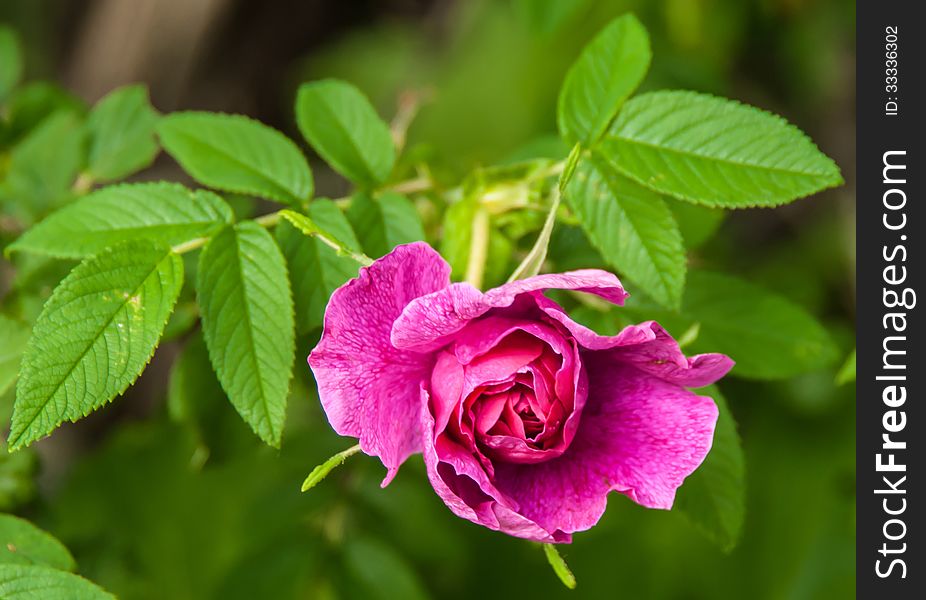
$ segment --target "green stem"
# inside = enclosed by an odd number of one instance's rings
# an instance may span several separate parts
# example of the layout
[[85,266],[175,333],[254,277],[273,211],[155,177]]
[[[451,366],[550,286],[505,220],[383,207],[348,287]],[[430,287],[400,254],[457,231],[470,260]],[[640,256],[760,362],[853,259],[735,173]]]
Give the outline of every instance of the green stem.
[[485,208],[480,206],[476,211],[473,219],[471,236],[469,257],[465,280],[477,289],[481,289],[488,253],[490,230],[489,214]]
[[[473,236],[471,248],[471,258],[467,272],[467,280],[477,287],[481,286],[488,250],[489,229],[488,213],[481,209],[477,214],[473,224]],[[418,177],[396,183],[387,189],[404,194],[416,193],[433,189],[433,181],[427,177]],[[208,242],[210,238],[196,238],[172,247],[174,253],[181,254],[201,248]],[[264,227],[269,228],[276,226],[280,220],[282,211],[286,208],[254,218],[255,222]],[[534,178],[555,176],[562,172],[566,161],[561,161],[534,175]],[[81,175],[74,185],[75,192],[82,193],[88,191],[94,182],[89,176],[85,177]],[[341,252],[344,248],[321,233],[316,233],[317,239]],[[346,251],[344,253],[364,265],[369,265],[373,261],[364,255]],[[350,195],[333,200],[340,205],[350,201]],[[473,255],[479,260],[472,260]]]

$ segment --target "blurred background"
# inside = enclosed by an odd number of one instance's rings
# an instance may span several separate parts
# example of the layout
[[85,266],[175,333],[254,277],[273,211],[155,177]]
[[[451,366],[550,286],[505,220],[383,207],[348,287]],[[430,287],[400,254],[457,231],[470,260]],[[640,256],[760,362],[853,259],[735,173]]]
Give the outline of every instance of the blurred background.
[[[146,373],[124,398],[76,425],[67,425],[29,451],[0,456],[0,508],[29,518],[61,539],[74,552],[81,573],[124,598],[673,598],[854,598],[855,395],[853,386],[834,384],[839,365],[784,381],[757,382],[728,378],[721,387],[738,422],[747,460],[747,511],[741,542],[727,554],[676,513],[642,509],[614,494],[601,524],[562,549],[580,584],[573,593],[559,585],[538,546],[491,532],[452,516],[428,485],[420,458],[410,460],[390,487],[381,491],[382,467],[359,455],[307,495],[298,486],[313,466],[351,443],[331,433],[300,358],[282,452],[262,446],[226,403],[207,404],[194,423],[178,423],[168,415],[169,375],[181,342],[164,343]],[[395,114],[401,97],[411,90],[428,99],[409,130],[409,153],[426,159],[448,179],[548,142],[555,133],[555,97],[566,70],[586,42],[612,17],[632,9],[651,33],[654,61],[642,89],[687,88],[735,98],[781,114],[804,130],[841,166],[847,185],[781,209],[736,211],[691,259],[697,264],[720,266],[791,299],[822,320],[845,358],[854,345],[855,3],[849,0],[617,0],[346,1],[302,0],[2,0],[0,20],[18,31],[25,49],[27,92],[51,105],[87,106],[121,84],[145,82],[158,110],[199,109],[248,114],[299,139],[292,111],[295,88],[303,81],[331,76],[346,79],[364,90],[387,120]],[[0,262],[0,290],[5,306],[33,316],[70,264],[16,264],[29,274],[29,293],[13,281],[14,265]],[[341,196],[345,185],[318,161],[313,164],[319,195]],[[141,179],[185,177],[163,155]],[[201,343],[194,338],[189,368],[210,370]],[[21,223],[0,215],[4,243]],[[298,342],[303,357],[315,342],[311,337]],[[201,395],[221,394],[208,379]],[[7,423],[11,391],[0,402]]]

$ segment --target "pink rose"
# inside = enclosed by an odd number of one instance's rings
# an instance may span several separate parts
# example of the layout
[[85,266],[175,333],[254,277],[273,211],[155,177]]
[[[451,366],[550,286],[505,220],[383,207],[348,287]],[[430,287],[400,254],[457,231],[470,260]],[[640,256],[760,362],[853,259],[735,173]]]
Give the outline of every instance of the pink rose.
[[604,512],[608,493],[614,489],[646,507],[671,509],[677,487],[698,467],[710,449],[718,412],[713,400],[684,389],[711,384],[727,373],[734,363],[721,353],[685,358],[674,339],[654,321],[631,326],[614,336],[601,336],[570,319],[560,306],[541,293],[549,288],[583,291],[620,305],[628,297],[615,275],[593,269],[534,276],[483,293],[466,283],[449,283],[449,265],[427,244],[417,243],[397,247],[334,293],[327,307],[323,336],[309,358],[328,419],[338,434],[358,437],[363,452],[380,458],[388,472],[383,484],[387,486],[406,457],[421,451],[434,489],[455,514],[489,528],[536,541],[571,542],[571,533],[592,527]]

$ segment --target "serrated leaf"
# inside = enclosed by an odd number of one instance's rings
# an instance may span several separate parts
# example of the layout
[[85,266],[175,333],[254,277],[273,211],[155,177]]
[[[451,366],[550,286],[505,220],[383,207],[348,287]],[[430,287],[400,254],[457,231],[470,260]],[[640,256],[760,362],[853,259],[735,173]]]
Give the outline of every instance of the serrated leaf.
[[715,385],[695,391],[702,395],[710,396],[718,406],[719,414],[711,450],[700,467],[687,477],[677,493],[674,507],[684,514],[725,551],[730,551],[737,544],[745,517],[745,460],[741,443],[732,414],[726,401]]
[[0,564],[0,598],[7,600],[115,600],[115,597],[89,581],[77,575],[43,566]]
[[0,513],[0,564],[44,565],[56,569],[64,571],[73,571],[76,567],[73,557],[64,545],[48,533],[38,528],[29,522],[14,516]]
[[20,359],[26,347],[31,330],[25,325],[0,314],[0,397],[4,394],[16,379],[20,363]]
[[[352,257],[339,255],[337,251],[316,237],[310,237],[287,221],[281,221],[276,230],[276,237],[287,262],[294,298],[297,328],[300,333],[305,333],[321,325],[326,305],[332,293],[349,279],[356,276],[360,265]],[[315,225],[349,248],[356,249],[360,246],[348,221],[335,203],[329,200],[314,200],[308,208],[309,216]]]
[[203,331],[212,364],[223,388],[238,412],[262,440],[275,447],[279,446],[285,419],[287,397],[295,353],[293,304],[284,257],[269,233],[251,220],[220,231],[207,245],[200,256],[196,287],[202,314]]
[[8,247],[7,251],[24,251],[66,258],[79,258],[93,254],[120,241],[132,239],[146,239],[172,246],[200,237],[208,237],[234,219],[230,207],[217,195],[206,190],[192,191],[179,184],[162,182],[111,186],[96,191],[57,211],[28,231]]
[[601,137],[625,101],[642,81],[648,69],[651,57],[648,34],[640,22],[631,13],[615,19],[600,32],[585,48],[568,72],[559,95],[557,110],[557,120],[560,133],[570,143],[579,142],[588,147]]
[[684,286],[686,266],[686,257],[682,238],[671,212],[659,194],[643,187],[616,172],[603,160],[596,155],[580,164],[565,197],[593,245],[600,251],[603,257],[631,282],[643,289],[648,295],[664,306],[678,307]]
[[354,86],[342,81],[328,79],[304,84],[299,88],[296,104],[296,119],[300,130],[305,138],[324,160],[345,177],[357,183],[372,186],[387,180],[395,163],[395,149],[388,125],[381,119],[367,98]]
[[181,259],[166,247],[147,242],[125,242],[82,262],[58,285],[36,322],[31,339],[23,357],[8,442],[12,451],[46,436],[65,420],[75,421],[123,393],[142,371],[152,355],[182,286],[183,268]]
[[287,203],[296,203],[310,199],[314,189],[312,175],[305,157],[294,142],[276,130],[244,116],[201,112],[178,112],[162,117],[156,129],[165,149],[192,177],[205,186],[227,191],[254,195]]
[[393,192],[386,192],[376,199],[365,193],[358,193],[352,199],[347,215],[357,237],[361,241],[364,251],[370,256],[376,258],[383,256],[398,245],[423,240],[425,236],[420,216],[412,202],[403,195]]
[[780,205],[842,183],[842,177],[836,164],[821,152],[805,134],[776,115],[734,101],[688,91],[660,91],[640,95],[628,101],[600,145],[601,152],[618,171],[657,191],[700,204],[730,208]]
[[627,310],[641,318],[656,319],[674,334],[680,335],[696,323],[700,323],[698,336],[686,350],[689,354],[716,352],[727,354],[737,362],[731,373],[741,377],[759,379],[781,379],[824,368],[835,360],[837,350],[830,336],[818,321],[801,307],[782,297],[738,278],[706,271],[690,271],[680,313],[662,312],[651,308],[638,309],[630,302]]
[[22,52],[17,34],[10,27],[0,26],[0,104],[4,101],[20,81],[23,69]]
[[563,584],[569,589],[576,589],[577,583],[574,575],[560,554],[555,545],[545,543],[542,544],[545,555],[554,572]]
[[150,165],[159,150],[154,136],[158,115],[149,102],[147,88],[142,85],[130,85],[115,90],[103,98],[91,111],[86,122],[90,143],[87,172],[97,181],[111,181],[123,178]]

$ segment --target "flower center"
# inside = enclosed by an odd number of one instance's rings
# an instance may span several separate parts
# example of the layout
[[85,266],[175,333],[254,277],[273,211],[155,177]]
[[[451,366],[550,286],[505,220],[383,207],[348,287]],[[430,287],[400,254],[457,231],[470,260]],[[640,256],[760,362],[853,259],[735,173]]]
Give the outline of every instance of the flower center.
[[489,378],[474,386],[461,403],[460,425],[470,439],[485,456],[510,462],[530,463],[548,460],[560,455],[569,444],[562,428],[574,405],[576,360],[568,351],[572,349],[567,343],[555,349],[549,342],[522,331],[516,331],[505,338],[490,352],[472,361],[465,369],[471,380],[487,374]]

